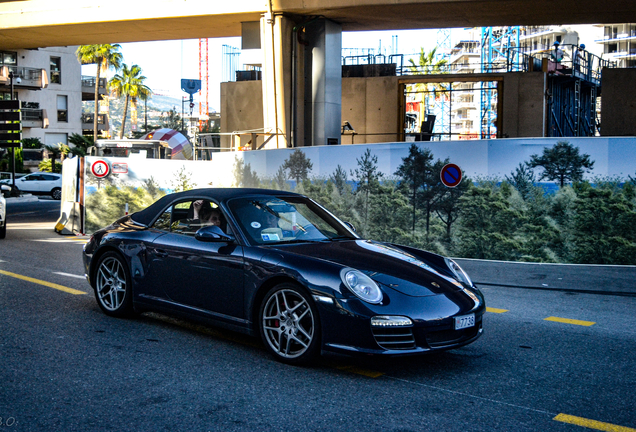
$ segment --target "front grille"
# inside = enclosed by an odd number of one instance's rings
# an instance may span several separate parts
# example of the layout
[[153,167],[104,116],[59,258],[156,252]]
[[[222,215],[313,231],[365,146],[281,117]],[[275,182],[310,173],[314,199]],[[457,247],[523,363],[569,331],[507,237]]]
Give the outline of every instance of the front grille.
[[403,350],[415,348],[415,341],[411,327],[373,327],[372,330],[374,337],[380,347],[391,350]]
[[432,347],[442,346],[461,342],[472,338],[477,335],[479,328],[479,323],[475,326],[470,328],[458,330],[443,330],[430,332],[426,333],[426,340],[428,345]]

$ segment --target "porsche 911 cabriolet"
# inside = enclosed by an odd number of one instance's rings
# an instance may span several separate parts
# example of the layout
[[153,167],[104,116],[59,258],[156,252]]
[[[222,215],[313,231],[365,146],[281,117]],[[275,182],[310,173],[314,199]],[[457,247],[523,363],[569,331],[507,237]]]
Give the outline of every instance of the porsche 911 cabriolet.
[[230,188],[226,189],[198,189],[166,195],[142,211],[121,218],[109,226],[94,233],[85,246],[83,255],[86,277],[94,291],[99,308],[107,315],[121,317],[152,311],[198,320],[262,338],[265,346],[278,361],[294,364],[304,363],[322,353],[357,355],[414,355],[455,348],[474,342],[481,334],[485,303],[483,295],[457,263],[450,259],[415,248],[361,239],[351,224],[343,222],[311,199],[295,193],[271,190]]

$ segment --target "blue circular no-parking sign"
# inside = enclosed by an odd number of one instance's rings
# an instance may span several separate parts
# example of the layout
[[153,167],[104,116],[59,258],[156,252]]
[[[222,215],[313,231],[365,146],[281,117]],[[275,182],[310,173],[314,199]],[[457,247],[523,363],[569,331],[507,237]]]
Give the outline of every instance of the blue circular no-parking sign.
[[441,180],[444,185],[448,187],[455,187],[461,182],[462,178],[462,172],[460,168],[455,164],[446,164],[442,169],[440,175]]

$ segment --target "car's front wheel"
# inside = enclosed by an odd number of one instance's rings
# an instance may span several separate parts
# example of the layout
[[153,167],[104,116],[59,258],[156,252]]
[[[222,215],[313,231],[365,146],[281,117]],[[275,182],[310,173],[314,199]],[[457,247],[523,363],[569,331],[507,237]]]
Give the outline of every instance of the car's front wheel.
[[132,302],[132,291],[130,275],[127,264],[123,258],[117,252],[107,252],[99,259],[95,275],[95,293],[98,304],[104,313],[111,316],[120,317],[126,317],[132,315],[133,311]]
[[4,239],[6,236],[6,231],[7,227],[6,222],[7,224],[6,218],[5,216],[4,224],[1,228],[0,226],[0,239]]
[[60,200],[61,198],[62,193],[60,188],[53,188],[51,192],[51,197],[56,200]]
[[306,363],[315,357],[320,345],[320,332],[319,317],[315,306],[309,295],[299,286],[289,283],[285,283],[272,288],[266,295],[261,305],[259,317],[261,336],[267,348],[277,360],[291,364],[299,364]]

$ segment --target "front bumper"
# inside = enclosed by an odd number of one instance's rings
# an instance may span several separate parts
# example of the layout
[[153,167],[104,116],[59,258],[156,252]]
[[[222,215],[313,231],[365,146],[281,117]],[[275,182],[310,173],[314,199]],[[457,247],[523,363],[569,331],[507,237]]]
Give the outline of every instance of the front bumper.
[[453,330],[450,326],[428,327],[405,327],[394,330],[396,335],[392,338],[383,331],[381,337],[376,336],[374,329],[370,330],[373,336],[373,342],[363,345],[359,344],[351,345],[327,342],[323,344],[323,352],[338,354],[354,355],[403,356],[415,355],[458,348],[469,344],[477,340],[483,334],[482,315],[476,318],[475,326],[467,329]]

